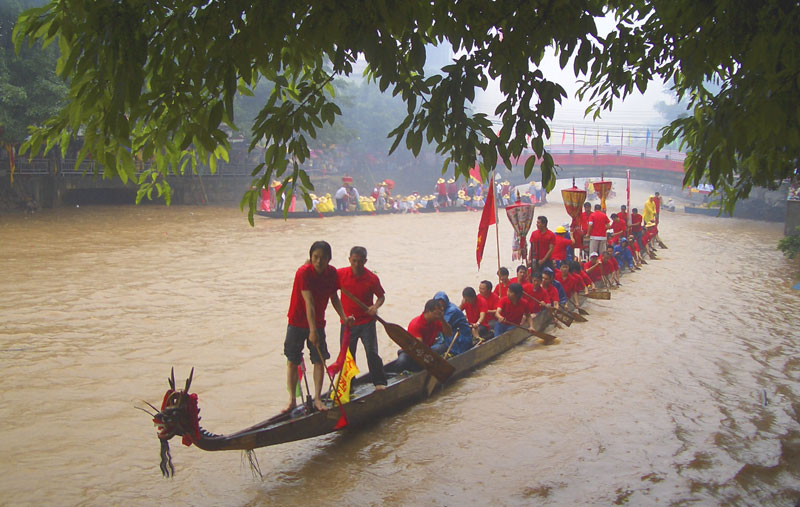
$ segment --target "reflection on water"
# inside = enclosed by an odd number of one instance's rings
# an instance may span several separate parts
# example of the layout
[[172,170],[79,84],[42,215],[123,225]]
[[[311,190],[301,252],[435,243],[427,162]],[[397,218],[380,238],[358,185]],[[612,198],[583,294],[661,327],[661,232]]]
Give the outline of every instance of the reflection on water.
[[[196,367],[193,390],[199,394],[204,426],[216,433],[234,431],[275,414],[285,402],[283,340],[292,277],[314,239],[327,239],[333,245],[335,266],[345,265],[348,248],[358,243],[369,249],[369,267],[378,273],[388,294],[382,313],[387,320],[406,324],[438,289],[458,300],[462,287],[493,278],[497,255],[488,247],[481,272],[475,270],[474,247],[479,214],[469,213],[282,221],[260,219],[252,229],[236,208],[79,208],[28,216],[5,216],[0,223],[0,254],[6,268],[0,286],[0,366],[3,372],[1,412],[4,430],[0,482],[4,503],[95,504],[106,503],[279,504],[316,503],[517,504],[544,503],[793,503],[800,495],[800,434],[795,407],[800,407],[797,294],[791,292],[788,266],[773,246],[782,232],[779,224],[666,214],[661,230],[668,248],[642,272],[626,277],[611,301],[591,301],[589,322],[556,331],[562,343],[554,348],[523,344],[427,401],[364,429],[258,450],[264,481],[253,480],[237,452],[207,453],[172,442],[177,477],[163,481],[158,470],[158,443],[149,417],[132,406],[160,402],[171,366],[180,378]],[[511,230],[501,219],[501,255],[510,268]],[[539,208],[554,224],[567,220],[560,204]],[[396,347],[381,331],[380,345],[384,359],[392,359]],[[329,311],[329,332],[335,328],[334,312]],[[348,490],[336,486],[346,474]]]

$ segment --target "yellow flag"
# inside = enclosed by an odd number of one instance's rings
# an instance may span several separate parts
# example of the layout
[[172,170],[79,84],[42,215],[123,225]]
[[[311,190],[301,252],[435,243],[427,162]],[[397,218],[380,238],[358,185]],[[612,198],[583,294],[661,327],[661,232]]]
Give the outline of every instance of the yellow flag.
[[[345,403],[349,402],[350,387],[351,381],[359,372],[354,359],[349,349],[348,348],[342,369],[338,379],[336,392],[341,403]],[[336,402],[336,395],[332,396],[335,406]]]

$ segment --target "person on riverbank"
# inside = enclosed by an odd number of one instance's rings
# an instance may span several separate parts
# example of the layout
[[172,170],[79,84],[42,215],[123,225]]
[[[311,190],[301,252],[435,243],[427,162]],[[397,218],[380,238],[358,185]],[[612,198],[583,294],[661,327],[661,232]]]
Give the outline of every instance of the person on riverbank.
[[344,312],[352,317],[352,321],[349,326],[346,322],[341,322],[340,339],[341,344],[348,326],[350,331],[349,348],[351,354],[355,359],[359,338],[363,343],[371,378],[376,390],[386,389],[387,382],[383,369],[383,362],[378,351],[376,323],[375,317],[379,308],[385,303],[385,292],[377,275],[365,267],[367,260],[367,249],[360,246],[353,246],[350,251],[349,260],[350,266],[338,269],[337,273],[341,289],[346,290],[368,308],[367,310],[344,294],[341,299]]
[[507,296],[500,299],[496,314],[497,322],[495,325],[495,336],[499,336],[512,328],[519,326],[524,327],[528,326],[529,330],[534,331],[533,324],[528,303],[523,300],[523,296],[522,285],[515,283],[509,286]]
[[528,262],[532,270],[540,270],[546,267],[552,268],[553,264],[551,259],[556,240],[555,234],[547,228],[548,224],[548,220],[546,216],[538,216],[536,224],[536,230],[533,231],[530,237],[530,241],[531,245]]
[[284,355],[288,358],[287,375],[287,386],[289,391],[290,401],[286,411],[292,410],[296,405],[296,390],[298,379],[298,366],[302,363],[304,346],[307,346],[313,367],[314,392],[314,405],[319,410],[327,410],[321,400],[321,394],[324,372],[324,361],[330,357],[327,348],[325,332],[325,312],[329,300],[342,321],[348,325],[353,323],[352,317],[346,316],[337,292],[340,287],[337,271],[330,263],[332,254],[330,245],[325,241],[315,241],[309,251],[309,259],[296,272],[292,289],[288,314],[288,325],[284,345]]

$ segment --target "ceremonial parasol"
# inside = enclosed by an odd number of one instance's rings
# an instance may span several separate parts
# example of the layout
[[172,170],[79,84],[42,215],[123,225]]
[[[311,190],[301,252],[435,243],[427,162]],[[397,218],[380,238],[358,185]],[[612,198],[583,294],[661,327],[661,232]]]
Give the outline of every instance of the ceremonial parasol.
[[512,259],[516,260],[520,259],[524,261],[527,257],[527,245],[526,236],[531,226],[535,208],[534,204],[522,203],[518,199],[515,204],[510,205],[505,208],[508,218],[514,231],[514,236],[512,246]]
[[612,182],[603,180],[601,175],[601,181],[597,182],[594,182],[594,188],[597,195],[601,201],[601,207],[605,212],[606,208],[606,200],[611,190]]
[[579,219],[583,205],[586,200],[587,195],[586,191],[578,188],[575,184],[575,180],[573,178],[573,185],[571,188],[563,189],[562,194],[564,205],[569,216],[572,218],[571,229],[579,225]]

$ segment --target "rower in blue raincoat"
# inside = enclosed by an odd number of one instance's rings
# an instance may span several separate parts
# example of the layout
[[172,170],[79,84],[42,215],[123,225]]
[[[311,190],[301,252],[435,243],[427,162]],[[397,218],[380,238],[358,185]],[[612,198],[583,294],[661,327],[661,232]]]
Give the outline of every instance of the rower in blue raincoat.
[[[454,334],[458,331],[458,337],[449,352],[453,355],[457,355],[470,349],[473,345],[473,340],[471,328],[467,319],[463,312],[453,303],[449,299],[445,292],[441,291],[435,294],[434,299],[443,301],[444,305],[444,319],[451,327]],[[449,346],[453,336],[445,336],[444,341]]]

